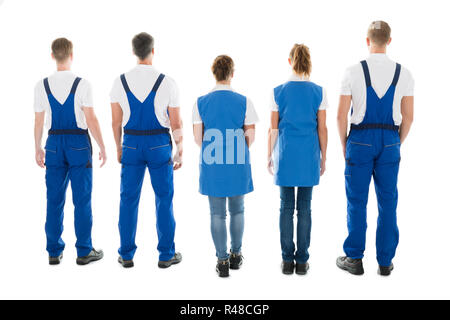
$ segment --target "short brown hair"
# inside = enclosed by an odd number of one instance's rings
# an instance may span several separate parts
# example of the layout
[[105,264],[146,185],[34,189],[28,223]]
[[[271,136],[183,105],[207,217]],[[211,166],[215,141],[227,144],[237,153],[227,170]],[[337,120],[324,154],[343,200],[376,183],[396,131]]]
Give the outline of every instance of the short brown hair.
[[58,38],[52,42],[51,48],[54,57],[57,62],[63,62],[65,61],[72,55],[73,51],[73,45],[71,41],[65,38]]
[[367,36],[370,40],[370,41],[379,46],[382,46],[386,45],[389,41],[391,37],[391,29],[388,23],[387,23],[383,21],[375,21],[371,23],[369,27]]
[[309,48],[303,44],[295,44],[291,50],[290,55],[291,62],[293,70],[298,74],[303,74],[307,76],[310,76],[312,70],[312,66]]
[[231,57],[230,57],[226,55],[219,55],[221,56],[216,57],[211,68],[214,75],[217,81],[222,81],[227,80],[233,75],[234,71],[234,63]]
[[134,54],[141,60],[145,60],[150,54],[152,51],[154,47],[154,39],[150,34],[143,32],[134,36],[132,40],[132,45]]

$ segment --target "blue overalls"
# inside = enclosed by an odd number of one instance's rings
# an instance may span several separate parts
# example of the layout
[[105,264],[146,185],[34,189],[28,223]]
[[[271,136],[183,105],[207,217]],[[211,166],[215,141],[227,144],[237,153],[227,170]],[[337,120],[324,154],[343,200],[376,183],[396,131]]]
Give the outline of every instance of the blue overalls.
[[274,89],[274,97],[276,102],[279,107],[279,134],[274,151],[274,170],[275,184],[279,186],[290,187],[311,187],[319,184],[320,174],[320,148],[317,127],[317,114],[323,98],[323,91],[321,87],[309,81],[290,81]]
[[75,229],[77,240],[76,245],[78,257],[88,256],[92,249],[91,231],[92,227],[91,195],[92,189],[92,150],[88,131],[78,128],[75,115],[74,96],[81,78],[76,78],[69,95],[63,105],[57,101],[50,90],[48,78],[45,78],[44,85],[50,105],[52,122],[45,148],[46,152],[46,157],[47,215],[45,228],[47,237],[47,251],[51,257],[57,257],[63,252],[65,245],[61,237],[63,230],[64,207],[67,187],[70,179],[75,211]]
[[249,193],[253,191],[253,186],[251,170],[249,150],[245,138],[245,134],[243,129],[245,120],[247,105],[246,97],[229,90],[216,90],[198,99],[198,110],[204,125],[204,139],[202,145],[202,149],[200,163],[200,186],[199,190],[201,194],[216,197],[232,197]]
[[131,113],[130,118],[124,129],[123,151],[122,158],[120,215],[119,226],[121,245],[119,253],[124,260],[132,260],[137,248],[135,242],[138,214],[138,208],[143,180],[147,167],[149,171],[152,185],[155,193],[158,245],[159,257],[160,261],[167,261],[174,257],[175,251],[174,237],[175,233],[175,222],[173,214],[172,200],[174,192],[173,179],[172,146],[169,128],[162,127],[155,114],[154,100],[157,91],[165,76],[161,73],[144,102],[140,102],[130,90],[126,80],[125,75],[121,75],[121,80],[128,99]]
[[399,233],[397,225],[396,211],[398,199],[397,182],[400,159],[400,147],[399,126],[395,125],[393,118],[393,101],[402,66],[397,64],[393,81],[387,92],[382,98],[378,97],[372,86],[367,61],[361,62],[365,77],[367,94],[366,110],[364,120],[358,125],[352,124],[346,147],[346,190],[348,206],[348,225],[349,235],[344,244],[344,250],[347,256],[354,259],[362,259],[365,249],[367,222],[367,205],[369,188],[372,176],[374,180],[379,212],[376,243],[377,253],[377,259],[380,266],[390,266],[396,251],[399,239]]

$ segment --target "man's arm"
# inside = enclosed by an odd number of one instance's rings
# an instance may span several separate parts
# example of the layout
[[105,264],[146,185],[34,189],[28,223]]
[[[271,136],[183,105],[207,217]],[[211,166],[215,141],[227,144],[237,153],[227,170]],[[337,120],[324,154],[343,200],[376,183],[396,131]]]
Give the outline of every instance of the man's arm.
[[328,131],[326,123],[326,110],[319,110],[317,115],[318,119],[318,131],[319,141],[321,152],[321,169],[320,174],[323,175],[326,169],[327,148],[328,140]]
[[180,113],[180,108],[176,107],[169,107],[168,110],[170,123],[173,137],[175,141],[176,147],[177,149],[174,158],[174,170],[181,168],[182,164],[183,146],[182,141],[183,143],[183,125]]
[[400,128],[400,140],[402,144],[405,140],[410,130],[413,121],[414,115],[414,97],[412,96],[406,96],[402,98],[401,105],[402,122]]
[[122,153],[122,131],[123,113],[122,109],[119,103],[115,102],[111,103],[112,117],[112,125],[113,133],[116,145],[117,153],[117,159],[119,163],[121,163]]
[[341,95],[340,98],[337,119],[338,130],[340,138],[344,156],[345,157],[346,152],[346,148],[348,128],[348,115],[351,105],[352,96],[350,95]]
[[101,131],[99,123],[94,111],[95,110],[91,107],[83,107],[82,109],[85,115],[87,125],[91,133],[100,149],[99,156],[99,160],[102,161],[100,167],[103,167],[106,162],[107,158],[105,147],[103,140]]
[[268,168],[269,172],[273,175],[273,165],[272,156],[275,145],[278,138],[279,113],[278,111],[272,111],[271,116],[271,122],[268,134]]
[[35,112],[35,124],[34,128],[35,150],[35,157],[37,165],[41,167],[41,168],[45,168],[45,153],[43,149],[42,148],[42,143],[43,131],[45,115],[45,111],[41,112]]

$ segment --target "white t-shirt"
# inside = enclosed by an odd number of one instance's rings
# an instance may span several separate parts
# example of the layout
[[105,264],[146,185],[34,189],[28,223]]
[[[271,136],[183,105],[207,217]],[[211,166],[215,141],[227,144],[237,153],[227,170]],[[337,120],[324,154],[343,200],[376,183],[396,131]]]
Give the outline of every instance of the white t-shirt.
[[[175,108],[180,107],[179,98],[179,90],[174,80],[166,75],[156,93],[154,103],[156,116],[162,127],[170,128],[170,122],[167,111],[168,107]],[[147,97],[160,74],[160,72],[150,65],[145,65],[139,64],[124,75],[131,91],[139,101],[143,102]],[[130,108],[127,96],[119,76],[114,82],[110,95],[110,99],[111,103],[119,103],[123,112],[123,127],[125,127],[130,117]]]
[[[79,82],[74,98],[75,116],[78,128],[87,129],[87,124],[83,110],[83,107],[93,107],[93,99],[92,88],[90,84],[87,80],[83,79]],[[61,103],[65,102],[70,92],[74,82],[77,76],[70,71],[58,71],[48,77],[48,79],[50,90],[57,101]],[[43,79],[36,84],[35,89],[34,112],[46,112],[46,121],[45,126],[48,130],[51,126],[52,118],[50,105],[43,81]]]
[[[246,112],[244,124],[247,125],[251,125],[256,124],[259,120],[257,113],[252,102],[249,98],[246,98]],[[198,124],[203,123],[199,113],[198,108],[197,99],[196,101],[193,108],[192,120],[193,124]],[[234,93],[234,89],[231,86],[227,85],[220,85],[220,84],[215,86],[211,92],[218,91],[233,91]]]
[[[366,85],[363,68],[361,62],[348,68],[345,73],[341,88],[341,95],[351,95],[353,112],[350,122],[354,124],[358,124],[362,122],[364,118],[366,109]],[[390,59],[384,54],[371,54],[367,60],[372,86],[377,95],[380,97],[384,96],[392,83],[394,76],[396,67],[396,63]],[[393,118],[396,125],[400,125],[402,121],[401,110],[401,101],[404,96],[414,96],[414,80],[409,70],[402,66],[401,72],[394,96],[393,107]]]
[[[319,107],[319,110],[325,110],[329,107],[326,92],[324,88],[322,88],[322,101]],[[274,90],[272,90],[271,95],[270,105],[271,111],[279,112],[279,107],[275,101]],[[298,82],[305,81],[310,81],[307,78],[298,76],[298,75],[293,74],[289,77],[288,82],[295,81],[300,81]]]

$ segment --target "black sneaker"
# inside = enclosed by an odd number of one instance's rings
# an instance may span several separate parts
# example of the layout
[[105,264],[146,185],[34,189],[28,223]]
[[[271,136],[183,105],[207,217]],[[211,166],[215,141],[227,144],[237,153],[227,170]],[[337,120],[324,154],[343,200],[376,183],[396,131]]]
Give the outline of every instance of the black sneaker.
[[102,259],[104,256],[103,252],[102,250],[98,250],[92,249],[92,250],[88,255],[83,257],[79,257],[76,259],[76,263],[79,265],[86,265],[91,263],[92,262],[98,261]]
[[309,269],[309,263],[302,264],[296,263],[295,270],[296,274],[299,275],[306,275]]
[[134,267],[134,263],[133,260],[122,260],[124,259],[120,256],[119,255],[118,262],[125,268],[132,268]]
[[354,275],[363,275],[364,273],[362,259],[354,259],[347,257],[339,257],[336,262],[337,266],[341,269],[350,273]]
[[61,256],[55,257],[49,257],[49,265],[58,265],[60,264],[62,259],[63,259],[63,254],[59,255]]
[[394,266],[392,263],[390,266],[386,267],[379,266],[378,273],[379,275],[384,276],[390,276],[392,271],[393,271],[394,267]]
[[292,275],[294,272],[295,264],[292,260],[292,262],[288,262],[283,260],[282,263],[281,267],[282,269],[282,273],[286,275]]
[[170,260],[166,261],[159,261],[158,263],[158,267],[163,269],[168,268],[173,265],[180,263],[182,261],[182,257],[181,253],[177,252],[176,252],[174,256]]
[[229,277],[230,264],[229,260],[225,260],[221,261],[219,260],[216,266],[216,272],[217,272],[219,277],[224,278]]
[[231,252],[229,262],[230,260],[230,269],[235,270],[239,270],[243,263],[243,257],[241,253],[235,254],[237,253],[232,253]]

